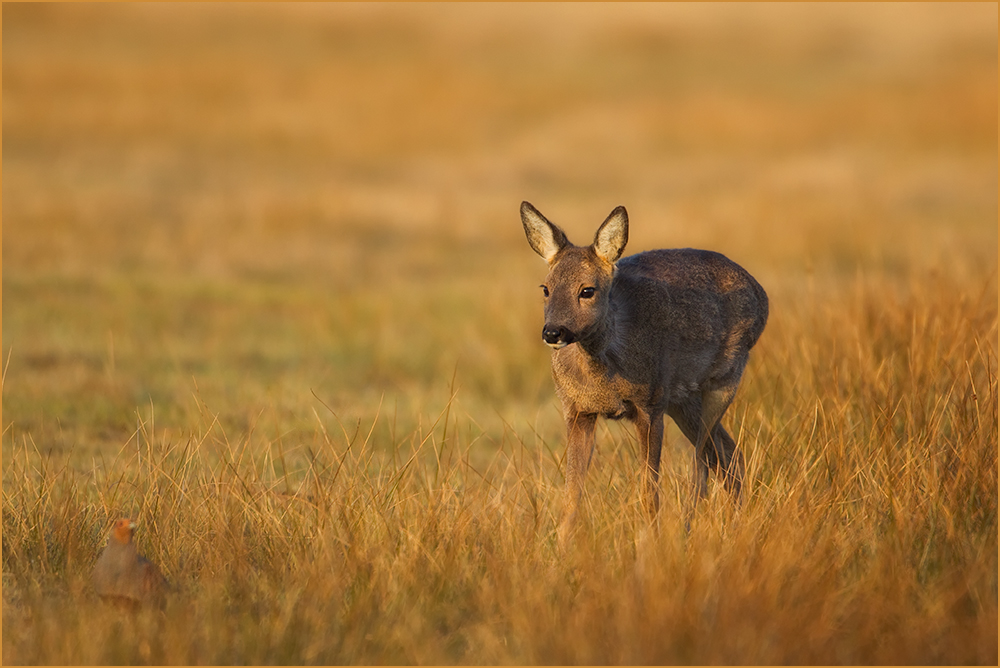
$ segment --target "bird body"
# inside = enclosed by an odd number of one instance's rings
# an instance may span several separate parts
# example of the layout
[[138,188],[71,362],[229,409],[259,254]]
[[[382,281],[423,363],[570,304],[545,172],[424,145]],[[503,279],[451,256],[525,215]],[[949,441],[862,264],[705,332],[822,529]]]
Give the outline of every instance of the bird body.
[[134,606],[147,604],[162,605],[167,582],[157,566],[138,552],[132,539],[136,524],[129,519],[119,519],[114,525],[107,545],[95,564],[92,579],[95,590],[104,599]]

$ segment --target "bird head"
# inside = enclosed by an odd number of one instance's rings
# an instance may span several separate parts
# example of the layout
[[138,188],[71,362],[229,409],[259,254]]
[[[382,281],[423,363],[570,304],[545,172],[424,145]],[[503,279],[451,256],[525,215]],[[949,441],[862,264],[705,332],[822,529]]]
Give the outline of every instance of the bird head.
[[131,542],[133,533],[138,523],[126,518],[123,518],[116,521],[113,526],[112,534],[112,538],[118,542],[123,544],[127,544]]

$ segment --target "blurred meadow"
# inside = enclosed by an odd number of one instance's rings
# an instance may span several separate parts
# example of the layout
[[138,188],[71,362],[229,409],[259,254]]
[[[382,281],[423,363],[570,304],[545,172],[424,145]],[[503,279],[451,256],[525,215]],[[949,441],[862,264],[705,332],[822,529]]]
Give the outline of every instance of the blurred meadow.
[[[998,19],[997,4],[286,4],[3,4],[3,166],[2,659],[5,664],[513,663],[988,664],[998,663],[997,409]],[[668,421],[659,520],[651,532],[638,507],[636,443],[630,425],[601,423],[576,546],[560,554],[553,538],[561,501],[564,432],[541,335],[543,262],[529,249],[517,214],[528,199],[580,244],[619,203],[631,214],[629,251],[688,246],[718,250],[751,271],[769,293],[772,314],[725,422],[749,458],[746,500],[738,511],[716,485],[686,533],[680,514],[689,492],[690,446]],[[177,587],[165,610],[126,615],[97,601],[88,576],[114,518],[139,519],[138,544]]]

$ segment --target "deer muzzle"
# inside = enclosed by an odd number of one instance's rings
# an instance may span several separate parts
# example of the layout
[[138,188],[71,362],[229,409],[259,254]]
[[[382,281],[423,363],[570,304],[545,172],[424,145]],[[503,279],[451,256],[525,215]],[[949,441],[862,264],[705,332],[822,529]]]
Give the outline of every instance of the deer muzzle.
[[565,327],[556,327],[549,325],[545,325],[542,334],[543,341],[548,345],[554,349],[559,349],[574,342],[576,338],[574,334]]

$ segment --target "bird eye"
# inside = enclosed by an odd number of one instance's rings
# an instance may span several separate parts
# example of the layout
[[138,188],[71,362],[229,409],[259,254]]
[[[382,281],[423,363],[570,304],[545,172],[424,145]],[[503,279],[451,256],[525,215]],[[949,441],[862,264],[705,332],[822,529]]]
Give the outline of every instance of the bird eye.
[[549,290],[546,285],[541,285],[544,297],[549,297]]
[[592,298],[595,294],[595,287],[586,287],[581,290],[579,297],[583,299],[588,299]]

